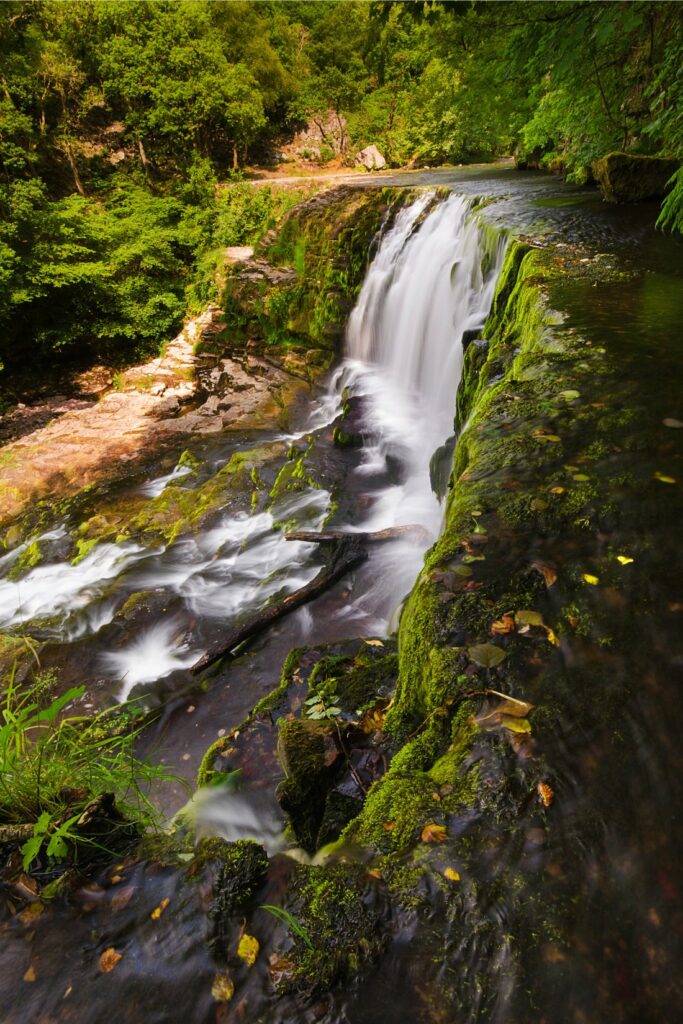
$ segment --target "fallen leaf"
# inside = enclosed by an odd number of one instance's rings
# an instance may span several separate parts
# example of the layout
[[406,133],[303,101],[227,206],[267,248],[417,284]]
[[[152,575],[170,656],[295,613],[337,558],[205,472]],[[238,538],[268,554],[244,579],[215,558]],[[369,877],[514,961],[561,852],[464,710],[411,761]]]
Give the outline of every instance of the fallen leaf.
[[37,901],[32,903],[21,912],[18,916],[19,920],[25,925],[31,924],[34,921],[43,913],[44,909],[43,903]]
[[473,571],[468,565],[459,565],[455,567],[454,571],[457,575],[461,576],[468,577],[472,575]]
[[447,836],[447,830],[445,826],[434,823],[427,823],[424,827],[421,833],[421,838],[424,843],[439,843],[444,841]]
[[494,634],[506,634],[514,631],[515,627],[514,619],[511,613],[505,613],[500,620],[494,621],[491,627],[491,632]]
[[394,830],[396,826],[396,820],[391,820],[383,823],[383,827],[386,831],[390,832]]
[[383,876],[381,872],[378,868],[372,868],[368,870],[367,874],[371,877],[377,880],[381,880]]
[[234,983],[228,974],[224,973],[217,973],[214,977],[211,988],[211,994],[215,1001],[220,1002],[229,1002],[233,997],[235,990]]
[[621,565],[625,565],[630,564],[634,562],[634,558],[629,556],[620,555],[615,556]]
[[507,714],[502,714],[500,717],[500,725],[514,733],[531,733],[531,725],[527,718],[520,718]]
[[117,912],[124,908],[128,905],[135,892],[135,886],[128,886],[117,891],[112,898],[110,905],[113,912]]
[[470,659],[481,667],[488,668],[497,667],[506,657],[506,652],[496,645],[486,643],[471,646],[467,649]]
[[254,937],[245,933],[240,939],[237,950],[237,955],[246,963],[248,967],[252,967],[256,960],[260,948],[258,940]]
[[580,392],[572,389],[561,391],[558,396],[569,402],[575,400],[580,397]]
[[521,610],[515,612],[515,621],[518,626],[533,626],[544,627],[544,623],[542,614],[534,610]]
[[663,474],[658,471],[654,473],[654,478],[662,482],[669,484],[676,484],[676,478]]
[[376,639],[365,639],[365,643],[370,646],[380,647],[384,647],[383,641]]
[[581,473],[576,473],[573,477],[574,480],[578,482],[586,482],[590,480],[590,478],[588,475]]
[[99,970],[103,973],[109,973],[114,969],[122,958],[122,954],[116,951],[115,947],[108,947],[101,955],[99,959]]
[[110,884],[115,885],[119,883],[123,880],[123,876],[120,875],[120,874],[116,874],[112,876],[110,880]]
[[683,422],[677,419],[671,417],[667,417],[662,421],[664,425],[670,428],[677,429],[683,429]]
[[524,717],[533,709],[534,705],[530,703],[492,689],[487,689],[485,693],[500,697],[503,703],[495,710],[520,717]]
[[593,585],[599,585],[599,577],[590,574],[584,573],[581,578],[588,584]]
[[273,982],[276,987],[282,982],[291,980],[294,976],[295,972],[295,965],[293,961],[274,953],[269,958],[269,973]]
[[36,981],[37,976],[33,965],[30,965],[24,974],[23,979],[25,982],[32,983]]
[[461,876],[458,871],[453,868],[449,866],[445,869],[443,873],[446,878],[451,881],[459,881]]
[[170,902],[169,898],[164,898],[156,908],[151,912],[150,917],[153,920],[158,920]]
[[551,487],[550,492],[552,494],[564,494],[566,489],[562,486],[556,486],[552,488]]
[[533,499],[530,504],[531,509],[541,511],[548,507],[546,502],[540,499]]
[[557,580],[558,574],[554,567],[547,563],[539,561],[536,561],[531,563],[534,569],[543,575],[546,585],[551,588]]
[[544,807],[548,807],[552,804],[554,797],[554,791],[549,785],[543,782],[540,782],[537,787],[537,791],[540,799]]
[[560,643],[559,639],[553,629],[549,627],[546,627],[546,633],[547,639],[553,646],[559,647]]

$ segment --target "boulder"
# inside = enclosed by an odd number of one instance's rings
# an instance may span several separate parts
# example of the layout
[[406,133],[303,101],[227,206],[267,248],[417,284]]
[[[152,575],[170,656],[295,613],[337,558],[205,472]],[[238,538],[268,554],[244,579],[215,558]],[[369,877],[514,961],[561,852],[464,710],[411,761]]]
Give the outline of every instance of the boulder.
[[364,166],[368,170],[380,170],[386,166],[386,160],[375,145],[369,145],[356,154],[355,161],[356,165]]
[[592,171],[605,200],[616,203],[636,202],[662,196],[666,190],[667,183],[679,166],[679,161],[660,157],[636,155],[614,152],[592,163]]

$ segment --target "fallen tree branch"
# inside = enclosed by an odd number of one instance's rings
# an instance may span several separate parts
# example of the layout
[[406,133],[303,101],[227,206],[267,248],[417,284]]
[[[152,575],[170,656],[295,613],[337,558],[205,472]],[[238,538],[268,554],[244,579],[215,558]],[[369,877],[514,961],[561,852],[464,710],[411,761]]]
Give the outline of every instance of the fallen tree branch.
[[429,532],[418,524],[388,528],[374,532],[359,532],[355,533],[340,531],[326,531],[320,532],[300,530],[284,534],[285,540],[292,541],[300,541],[323,544],[341,542],[352,539],[360,543],[375,543],[405,538],[420,541],[427,541],[431,538]]
[[273,623],[324,592],[347,573],[367,559],[368,555],[361,541],[357,540],[355,535],[351,534],[336,542],[338,547],[333,552],[329,562],[308,584],[274,603],[268,605],[230,633],[224,641],[211,647],[192,667],[190,671],[194,675],[207,668],[228,654],[244,641],[253,637],[270,627]]

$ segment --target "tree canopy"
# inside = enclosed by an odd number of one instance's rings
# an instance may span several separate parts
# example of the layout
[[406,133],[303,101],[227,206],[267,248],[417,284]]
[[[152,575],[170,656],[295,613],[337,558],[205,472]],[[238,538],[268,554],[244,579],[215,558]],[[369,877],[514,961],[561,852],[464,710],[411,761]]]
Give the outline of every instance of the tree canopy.
[[[247,163],[273,160],[282,142],[307,123],[319,124],[323,136],[337,126],[323,156],[351,160],[357,149],[374,142],[393,166],[460,162],[514,153],[584,182],[594,160],[615,149],[683,158],[683,23],[677,3],[577,0],[506,3],[357,0],[230,2],[143,0],[8,0],[0,11],[0,358],[11,362],[20,342],[42,352],[87,347],[103,352],[152,349],[179,323],[207,251],[216,247],[215,181]],[[663,211],[664,224],[683,229],[683,178],[680,171]]]

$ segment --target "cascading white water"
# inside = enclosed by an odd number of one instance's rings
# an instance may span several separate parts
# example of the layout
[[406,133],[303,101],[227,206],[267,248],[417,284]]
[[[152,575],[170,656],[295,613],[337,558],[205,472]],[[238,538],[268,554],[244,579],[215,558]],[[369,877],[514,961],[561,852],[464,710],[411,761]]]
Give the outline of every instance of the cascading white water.
[[[482,326],[490,307],[505,248],[505,237],[486,234],[471,213],[472,201],[455,194],[439,204],[429,191],[398,215],[369,269],[347,327],[346,358],[331,384],[337,395],[342,387],[351,394],[365,397],[364,420],[372,442],[364,448],[359,474],[374,475],[386,469],[388,456],[400,464],[400,481],[375,492],[371,511],[358,530],[377,530],[399,525],[420,524],[436,539],[443,510],[431,486],[429,468],[431,455],[452,435],[456,392],[462,368],[464,331]],[[421,564],[424,547],[405,541],[383,548],[377,581],[359,603],[366,610],[385,616],[412,584]]]
[[[429,190],[401,212],[382,239],[348,323],[345,358],[311,415],[304,434],[329,426],[340,413],[343,392],[363,397],[365,444],[357,471],[365,516],[346,529],[367,530],[417,523],[435,539],[439,531],[442,508],[430,485],[429,457],[452,433],[455,397],[462,364],[462,333],[483,323],[491,301],[505,243],[484,234],[471,214],[471,201],[454,194],[442,202]],[[98,545],[80,563],[42,562],[16,582],[7,575],[0,582],[0,628],[15,628],[40,621],[43,631],[64,643],[93,634],[110,622],[129,593],[160,588],[178,598],[175,616],[152,625],[101,656],[102,671],[117,684],[119,699],[124,699],[136,683],[149,683],[177,669],[188,667],[203,652],[190,647],[184,634],[195,617],[231,619],[257,607],[284,587],[291,591],[309,581],[317,570],[310,557],[315,545],[286,542],[274,522],[294,520],[318,529],[329,511],[330,495],[323,488],[283,497],[272,510],[255,515],[229,513],[213,528],[155,551],[131,542]],[[363,592],[338,612],[344,633],[381,631],[420,570],[425,545],[403,540],[375,549]],[[145,483],[143,492],[154,497],[169,483],[179,483],[187,469],[178,465],[173,473]],[[10,573],[26,544],[0,559],[0,573]],[[398,479],[387,484],[387,462],[393,465]],[[41,540],[57,539],[65,533],[60,528]]]

